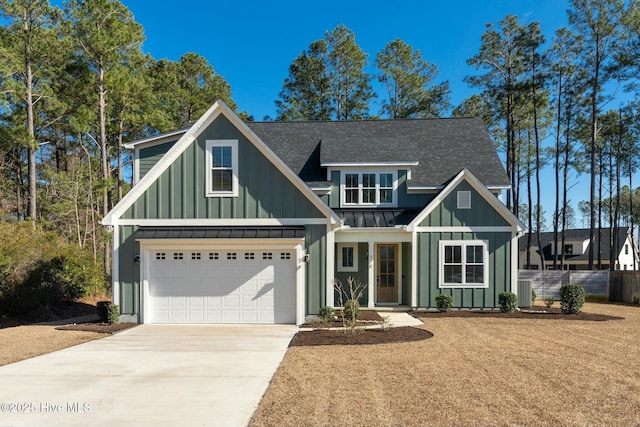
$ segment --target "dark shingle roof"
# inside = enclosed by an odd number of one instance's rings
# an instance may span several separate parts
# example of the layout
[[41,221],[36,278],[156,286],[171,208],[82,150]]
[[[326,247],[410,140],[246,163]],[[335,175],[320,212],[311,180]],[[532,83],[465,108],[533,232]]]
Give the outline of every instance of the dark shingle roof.
[[326,171],[320,163],[335,162],[350,163],[373,162],[419,162],[419,166],[413,166],[410,186],[439,186],[444,184],[461,170],[466,167],[486,186],[508,186],[509,181],[484,124],[480,118],[452,118],[448,119],[411,119],[389,120],[334,121],[268,122],[246,122],[248,126],[296,173],[306,182],[326,182]]
[[[553,260],[553,253],[552,249],[553,237],[553,232],[544,232],[539,234],[545,259],[549,260]],[[584,241],[589,240],[590,229],[573,229],[565,231],[565,241],[569,242]],[[610,241],[611,236],[609,228],[601,228],[601,242],[600,246],[601,254],[601,259],[606,260],[610,259]],[[618,230],[618,248],[616,258],[620,251],[629,231],[629,227],[620,227]],[[588,259],[589,255],[589,245],[583,254],[569,255],[565,255],[565,259],[578,260]],[[527,233],[519,238],[519,251],[525,251],[527,247]],[[540,247],[538,244],[536,233],[532,233],[531,238],[531,246]],[[561,245],[562,237],[560,232],[558,232],[558,245]],[[597,259],[598,245],[594,248],[595,258]],[[595,239],[599,238],[597,228],[595,231]]]

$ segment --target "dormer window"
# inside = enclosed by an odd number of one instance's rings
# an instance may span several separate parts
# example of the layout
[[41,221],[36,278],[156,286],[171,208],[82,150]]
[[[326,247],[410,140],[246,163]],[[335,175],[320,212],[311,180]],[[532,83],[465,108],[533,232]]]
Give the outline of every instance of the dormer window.
[[392,207],[397,205],[396,196],[396,181],[397,173],[389,171],[372,172],[367,171],[365,172],[343,172],[341,183],[342,190],[341,205],[346,207],[351,206],[387,206]]

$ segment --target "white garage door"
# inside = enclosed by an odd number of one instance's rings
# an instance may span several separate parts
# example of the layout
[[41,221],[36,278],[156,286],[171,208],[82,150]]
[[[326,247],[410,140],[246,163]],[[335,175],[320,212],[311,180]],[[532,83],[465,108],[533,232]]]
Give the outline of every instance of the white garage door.
[[149,269],[149,309],[152,323],[295,323],[295,305],[296,301],[295,284],[295,262],[294,251],[272,250],[158,250],[152,251]]

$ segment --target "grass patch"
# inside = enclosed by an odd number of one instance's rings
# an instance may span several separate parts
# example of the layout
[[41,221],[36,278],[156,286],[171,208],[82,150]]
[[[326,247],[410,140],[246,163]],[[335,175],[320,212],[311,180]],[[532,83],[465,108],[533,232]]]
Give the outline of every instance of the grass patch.
[[379,345],[295,347],[289,349],[251,421],[250,426],[277,426],[310,425],[318,426],[355,425],[395,426],[399,425],[446,426],[509,425],[532,426],[640,425],[640,376],[632,374],[637,371],[637,356],[640,352],[640,310],[637,306],[585,303],[583,310],[588,313],[625,319],[600,322],[579,320],[571,321],[532,318],[458,317],[437,317],[426,319],[423,328],[433,333],[433,338],[414,342]]

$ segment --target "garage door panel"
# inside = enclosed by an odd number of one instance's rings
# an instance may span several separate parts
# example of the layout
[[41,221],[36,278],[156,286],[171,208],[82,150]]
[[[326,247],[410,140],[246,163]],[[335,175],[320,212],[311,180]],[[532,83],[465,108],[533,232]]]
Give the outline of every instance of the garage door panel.
[[200,250],[171,251],[166,250],[153,253],[150,267],[149,290],[152,323],[295,323],[295,266],[291,251],[253,250],[240,251],[234,250]]

